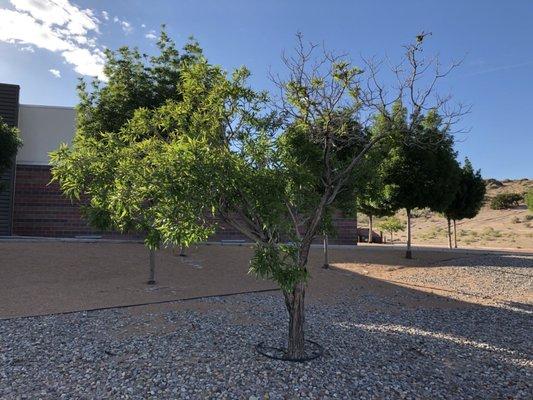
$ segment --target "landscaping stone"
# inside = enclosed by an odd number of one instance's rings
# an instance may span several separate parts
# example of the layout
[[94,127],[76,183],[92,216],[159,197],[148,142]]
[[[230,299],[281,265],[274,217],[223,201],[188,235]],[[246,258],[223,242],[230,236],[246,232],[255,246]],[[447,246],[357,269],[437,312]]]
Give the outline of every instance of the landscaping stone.
[[[323,345],[326,353],[320,358],[306,363],[295,363],[272,360],[258,354],[254,346],[261,341],[277,344],[284,343],[287,320],[281,293],[250,294],[175,303],[175,307],[157,308],[139,307],[0,321],[0,399],[64,398],[161,399],[290,399],[299,398],[322,399],[529,399],[533,398],[532,318],[526,307],[510,309],[503,304],[488,305],[451,299],[449,307],[406,306],[379,291],[358,296],[355,288],[351,291],[338,293],[327,301],[311,301],[307,308],[307,337]],[[493,279],[495,295],[527,284],[529,269],[514,265],[523,275],[500,272],[502,279]],[[480,256],[461,263],[457,268],[468,268],[475,287],[475,277],[499,272],[490,269],[491,260]],[[421,297],[420,293],[397,286],[400,298]],[[448,281],[430,282],[453,287],[458,274],[449,276]]]

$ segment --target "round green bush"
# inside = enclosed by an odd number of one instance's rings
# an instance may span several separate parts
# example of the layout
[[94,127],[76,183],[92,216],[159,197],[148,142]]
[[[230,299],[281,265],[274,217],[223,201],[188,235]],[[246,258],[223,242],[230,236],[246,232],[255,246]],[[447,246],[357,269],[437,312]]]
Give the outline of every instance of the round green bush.
[[523,199],[522,195],[518,193],[504,193],[496,195],[491,201],[490,206],[491,209],[498,210],[513,208],[518,206]]

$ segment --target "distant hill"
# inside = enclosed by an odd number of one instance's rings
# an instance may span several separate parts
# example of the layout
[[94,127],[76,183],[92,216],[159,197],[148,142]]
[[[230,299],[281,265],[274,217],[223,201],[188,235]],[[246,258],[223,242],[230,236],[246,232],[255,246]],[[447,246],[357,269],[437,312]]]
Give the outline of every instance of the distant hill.
[[[491,210],[489,206],[491,199],[496,195],[502,193],[523,193],[533,188],[533,180],[524,178],[519,180],[507,180],[486,179],[487,192],[485,202],[478,216],[470,220],[466,219],[457,223],[458,247],[484,247],[533,249],[533,213],[529,212],[523,202],[518,208],[503,210]],[[427,210],[417,210],[413,222],[413,244],[447,245],[447,226],[445,218]],[[406,232],[398,234],[395,241],[406,241]],[[399,212],[398,217],[405,220],[405,212]]]

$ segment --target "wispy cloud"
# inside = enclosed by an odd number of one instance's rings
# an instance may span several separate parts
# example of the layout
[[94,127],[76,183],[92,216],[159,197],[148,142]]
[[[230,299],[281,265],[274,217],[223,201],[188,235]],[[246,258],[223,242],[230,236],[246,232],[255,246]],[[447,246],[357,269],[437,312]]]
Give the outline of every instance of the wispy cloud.
[[157,36],[155,30],[150,30],[149,32],[145,34],[145,37],[150,40],[157,40]]
[[502,65],[490,68],[488,68],[478,71],[467,74],[464,76],[474,76],[486,74],[490,73],[503,71],[513,69],[525,67],[529,66],[533,66],[533,61],[526,61],[528,62],[524,62],[512,64]]
[[131,33],[133,31],[133,27],[131,24],[131,23],[124,19],[120,19],[119,17],[115,16],[113,19],[114,22],[119,24],[126,35]]
[[75,71],[83,75],[94,76],[105,79],[103,73],[104,53],[97,43],[100,21],[90,9],[82,9],[67,0],[9,0],[15,9],[0,8],[0,41],[37,47],[59,53],[67,63],[72,64]]
[[108,12],[104,10],[104,11],[101,12],[102,16],[105,20],[109,20],[109,16]]
[[59,70],[55,69],[49,69],[49,72],[56,78],[61,78],[61,72]]

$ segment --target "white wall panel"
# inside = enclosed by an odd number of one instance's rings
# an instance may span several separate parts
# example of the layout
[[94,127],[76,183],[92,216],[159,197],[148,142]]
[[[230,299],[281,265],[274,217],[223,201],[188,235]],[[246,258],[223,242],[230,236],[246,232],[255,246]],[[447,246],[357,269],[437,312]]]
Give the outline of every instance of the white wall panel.
[[75,108],[67,107],[44,106],[32,105],[25,105],[21,104],[19,108],[19,119],[18,126],[20,130],[23,141],[23,145],[17,155],[17,164],[44,165],[49,165],[49,152],[58,148],[59,144],[64,142],[70,144],[75,132]]

